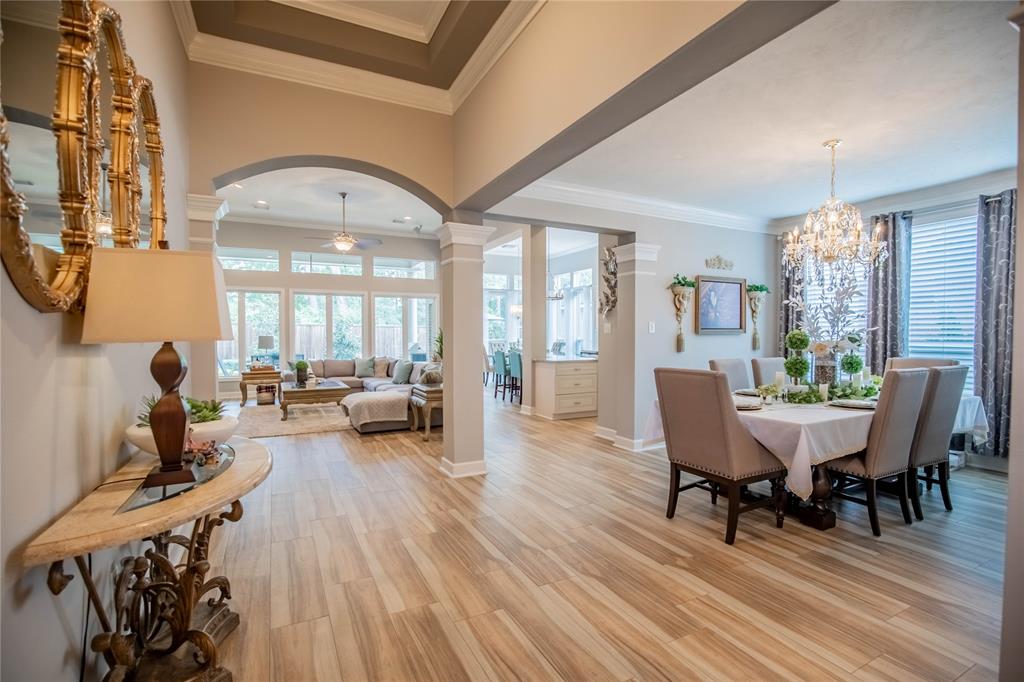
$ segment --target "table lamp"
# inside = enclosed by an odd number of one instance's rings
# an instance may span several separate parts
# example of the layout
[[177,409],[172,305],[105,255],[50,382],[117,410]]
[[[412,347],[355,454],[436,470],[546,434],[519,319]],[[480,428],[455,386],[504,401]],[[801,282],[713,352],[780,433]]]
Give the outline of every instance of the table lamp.
[[186,359],[173,347],[172,341],[212,341],[233,339],[222,269],[213,252],[196,252],[115,248],[95,248],[92,255],[82,337],[84,344],[162,342],[151,362],[149,370],[163,393],[150,412],[150,423],[161,464],[152,470],[143,483],[144,488],[195,481],[194,472],[182,464],[189,428],[189,411],[178,390],[187,373]]
[[274,337],[271,335],[260,335],[258,338],[258,349],[264,351],[272,351],[275,347]]

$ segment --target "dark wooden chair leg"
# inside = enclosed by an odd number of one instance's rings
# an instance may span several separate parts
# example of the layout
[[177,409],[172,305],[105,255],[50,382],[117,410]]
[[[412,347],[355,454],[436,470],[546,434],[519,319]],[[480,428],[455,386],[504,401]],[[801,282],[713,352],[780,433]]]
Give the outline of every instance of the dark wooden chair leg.
[[951,500],[949,489],[950,466],[948,461],[938,465],[939,483],[943,502],[947,511],[952,511],[953,507]]
[[924,473],[926,477],[926,490],[931,491],[933,486],[932,480],[934,473],[934,466],[930,465],[924,466]]
[[671,467],[670,476],[670,487],[666,517],[670,519],[674,517],[679,493],[680,483],[680,469],[676,464],[670,463]]
[[499,375],[496,373],[494,373],[494,396],[496,399],[499,385]]
[[784,478],[778,478],[771,481],[773,492],[777,528],[783,528],[785,515],[786,499],[785,483]]
[[740,486],[732,483],[728,488],[728,508],[727,527],[725,539],[726,544],[730,545],[734,544],[738,522],[740,499]]
[[900,504],[904,522],[908,525],[912,524],[912,517],[911,517],[907,486],[908,486],[908,479],[907,472],[904,472],[898,476],[897,484],[899,493]]
[[908,470],[906,482],[908,491],[913,507],[915,516],[918,521],[922,521],[924,518],[920,498],[920,494],[917,468],[913,467]]
[[881,536],[877,510],[877,494],[876,481],[872,479],[868,479],[864,481],[867,495],[867,504],[870,522],[872,531],[875,536]]
[[711,492],[711,502],[713,505],[717,505],[719,486],[719,484],[715,482],[710,482]]

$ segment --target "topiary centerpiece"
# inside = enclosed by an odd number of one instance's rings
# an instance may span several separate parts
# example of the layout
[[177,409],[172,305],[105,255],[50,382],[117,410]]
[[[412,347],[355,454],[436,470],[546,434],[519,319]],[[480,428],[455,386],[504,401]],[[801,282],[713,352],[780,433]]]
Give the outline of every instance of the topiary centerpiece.
[[841,370],[847,374],[852,379],[854,374],[859,374],[862,370],[864,366],[864,362],[859,356],[852,352],[850,352],[842,357],[840,365]]
[[790,353],[783,364],[787,375],[797,384],[803,383],[810,368],[810,364],[804,353],[811,343],[809,335],[802,329],[793,329],[785,336],[785,344]]

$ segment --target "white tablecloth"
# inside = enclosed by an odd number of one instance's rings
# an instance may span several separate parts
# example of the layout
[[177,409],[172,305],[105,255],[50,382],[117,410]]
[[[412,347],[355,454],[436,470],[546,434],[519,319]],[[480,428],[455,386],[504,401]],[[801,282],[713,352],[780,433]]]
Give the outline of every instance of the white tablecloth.
[[979,440],[985,440],[988,436],[988,426],[987,417],[981,397],[976,396],[967,396],[961,399],[954,425],[953,434],[968,434]]
[[[812,466],[864,450],[874,411],[838,408],[824,405],[803,405],[777,403],[755,411],[739,411],[738,416],[754,437],[786,465],[788,472],[786,482],[789,490],[806,500],[812,492]],[[647,420],[644,440],[657,440],[664,437],[659,406],[656,400]]]

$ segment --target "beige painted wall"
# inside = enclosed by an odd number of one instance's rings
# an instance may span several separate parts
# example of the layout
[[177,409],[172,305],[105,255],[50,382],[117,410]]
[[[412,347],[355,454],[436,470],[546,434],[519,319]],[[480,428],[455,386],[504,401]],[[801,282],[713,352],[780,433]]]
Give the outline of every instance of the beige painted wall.
[[454,115],[454,197],[457,204],[534,150],[741,4],[737,2],[547,2]]
[[[127,453],[120,443],[123,429],[133,421],[138,398],[157,389],[147,370],[154,345],[83,346],[78,343],[81,317],[73,315],[39,313],[24,303],[4,272],[0,277],[0,305],[2,309],[0,394],[3,398],[0,434],[3,576],[2,609],[2,660],[0,674],[4,680],[68,680],[77,678],[85,607],[81,578],[76,578],[59,598],[51,595],[45,585],[46,567],[24,571],[19,563],[20,548],[115,469]],[[152,78],[164,136],[169,240],[175,249],[185,249],[185,198],[188,161],[186,59],[167,3],[110,1],[123,17],[126,42],[140,73]],[[123,549],[92,556],[105,592],[109,592],[109,569]],[[141,292],[126,292],[125,304],[136,304]]]
[[282,156],[309,154],[347,157],[380,165],[418,182],[451,206],[452,192],[452,117],[374,100],[197,63],[189,63],[190,120],[190,191],[211,195],[213,177],[248,164]]

